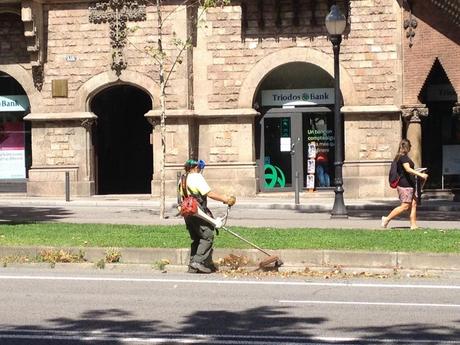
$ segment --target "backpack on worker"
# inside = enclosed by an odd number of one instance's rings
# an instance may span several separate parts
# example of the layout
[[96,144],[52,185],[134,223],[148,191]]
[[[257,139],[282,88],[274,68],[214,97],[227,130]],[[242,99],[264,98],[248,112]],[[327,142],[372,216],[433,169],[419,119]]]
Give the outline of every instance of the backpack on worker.
[[391,166],[389,172],[389,183],[391,188],[395,188],[398,186],[401,176],[398,172],[398,165],[399,159],[396,159],[392,161]]
[[180,206],[180,210],[179,212],[181,216],[186,217],[195,215],[198,211],[199,203],[196,197],[191,194],[186,183],[187,178],[187,174],[181,176],[180,183],[178,187],[178,194],[182,190],[183,195],[181,200],[179,204]]

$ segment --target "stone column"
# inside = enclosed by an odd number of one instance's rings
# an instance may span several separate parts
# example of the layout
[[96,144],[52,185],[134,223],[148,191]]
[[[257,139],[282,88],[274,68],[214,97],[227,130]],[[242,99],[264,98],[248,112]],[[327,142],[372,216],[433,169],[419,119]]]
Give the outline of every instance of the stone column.
[[403,118],[406,124],[407,131],[406,132],[406,137],[411,143],[411,148],[410,157],[414,162],[416,167],[421,167],[422,161],[422,140],[421,117],[424,116],[428,116],[428,109],[422,104],[415,105],[410,105],[402,106],[401,109]]

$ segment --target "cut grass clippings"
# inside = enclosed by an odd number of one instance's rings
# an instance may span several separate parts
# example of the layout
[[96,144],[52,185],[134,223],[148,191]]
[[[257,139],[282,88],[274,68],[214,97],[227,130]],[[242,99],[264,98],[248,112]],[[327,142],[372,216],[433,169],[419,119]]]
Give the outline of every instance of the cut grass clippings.
[[[389,230],[311,229],[305,228],[297,229],[249,228],[233,227],[231,229],[263,248],[274,250],[279,249],[319,249],[342,250],[422,252],[441,253],[460,253],[460,230],[449,230],[421,229],[414,231],[406,229]],[[124,225],[92,224],[40,223],[33,224],[0,225],[0,246],[40,246],[63,247],[165,248],[189,248],[190,242],[188,233],[183,225],[169,226],[146,226]],[[220,235],[215,237],[215,248],[252,248],[224,230],[220,230]]]

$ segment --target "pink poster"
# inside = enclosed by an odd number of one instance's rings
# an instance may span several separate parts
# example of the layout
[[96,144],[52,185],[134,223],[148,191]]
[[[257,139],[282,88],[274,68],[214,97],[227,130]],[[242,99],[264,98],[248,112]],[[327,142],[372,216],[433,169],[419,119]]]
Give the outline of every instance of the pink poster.
[[0,125],[0,150],[24,150],[25,146],[24,131],[24,122],[7,122]]
[[22,179],[26,177],[25,168],[25,145],[24,122],[7,122],[0,125],[0,179]]

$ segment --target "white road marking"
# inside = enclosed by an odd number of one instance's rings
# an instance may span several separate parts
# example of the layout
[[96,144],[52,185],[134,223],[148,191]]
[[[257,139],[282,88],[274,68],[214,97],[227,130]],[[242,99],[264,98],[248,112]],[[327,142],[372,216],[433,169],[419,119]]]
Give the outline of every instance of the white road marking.
[[173,283],[196,284],[248,285],[301,286],[314,286],[337,287],[364,288],[371,288],[424,289],[443,289],[460,290],[460,285],[439,285],[417,284],[400,284],[360,283],[346,282],[342,283],[326,282],[278,281],[263,281],[241,280],[230,280],[202,279],[204,280],[192,279],[136,278],[104,277],[89,277],[67,276],[49,276],[7,275],[0,275],[0,280],[34,280],[69,281],[92,281],[101,282],[105,281],[110,282],[129,282],[152,283]]
[[[439,340],[426,340],[396,339],[374,339],[354,337],[301,336],[268,336],[248,334],[203,334],[199,333],[193,334],[161,334],[152,337],[126,336],[125,334],[108,332],[98,336],[84,335],[84,332],[76,331],[46,330],[40,331],[36,330],[6,331],[0,331],[0,339],[44,340],[61,341],[70,341],[75,340],[89,342],[108,341],[120,343],[162,344],[170,344],[172,342],[179,344],[197,344],[202,343],[211,344],[260,345],[271,344],[298,345],[299,343],[307,345],[312,345],[328,343],[332,343],[338,345],[346,343],[357,342],[364,344],[384,344],[388,343],[395,344],[399,343],[410,344],[439,344]],[[452,340],[442,340],[442,344],[460,344],[460,342]]]
[[456,308],[460,308],[460,304],[447,304],[425,303],[407,303],[385,302],[370,302],[348,301],[331,301],[309,300],[279,300],[280,303],[297,304],[325,304],[348,305],[364,305],[387,306],[399,306],[422,307],[437,307]]

